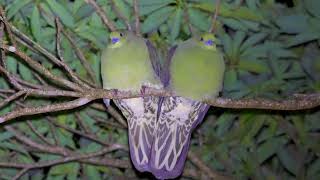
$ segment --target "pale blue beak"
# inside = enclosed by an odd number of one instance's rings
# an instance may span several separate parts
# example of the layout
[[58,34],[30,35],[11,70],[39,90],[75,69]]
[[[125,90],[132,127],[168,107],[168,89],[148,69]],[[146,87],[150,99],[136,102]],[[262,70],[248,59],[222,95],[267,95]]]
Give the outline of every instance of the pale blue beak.
[[118,42],[119,42],[120,39],[118,38],[111,38],[111,43],[114,44]]
[[205,45],[210,46],[211,46],[215,43],[214,42],[213,40],[207,40],[209,41],[205,41]]

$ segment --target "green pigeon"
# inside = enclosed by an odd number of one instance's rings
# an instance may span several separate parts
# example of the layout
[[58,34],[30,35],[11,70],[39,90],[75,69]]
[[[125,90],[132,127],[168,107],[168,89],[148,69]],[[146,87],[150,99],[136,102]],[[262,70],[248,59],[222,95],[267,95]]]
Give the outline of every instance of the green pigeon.
[[[157,57],[156,50],[149,41],[130,32],[110,32],[110,43],[102,53],[101,60],[101,71],[104,89],[137,92],[142,92],[143,94],[144,87],[162,88],[163,86],[159,78],[159,68],[157,64]],[[113,100],[117,107],[120,109],[127,120],[128,126],[128,136],[131,159],[136,169],[142,172],[145,171],[149,171],[149,165],[151,148],[155,131],[155,126],[157,118],[157,113],[160,101],[160,97],[140,97],[138,98],[123,99]],[[109,99],[104,99],[107,106],[109,105]]]
[[150,165],[151,171],[158,179],[165,179],[174,178],[178,176],[182,173],[190,143],[191,134],[197,125],[201,123],[210,105],[201,102],[208,98],[213,98],[217,97],[222,88],[225,66],[222,53],[217,49],[216,44],[217,40],[213,34],[207,33],[197,38],[192,38],[179,44],[168,52],[168,66],[164,83],[165,87],[172,90],[178,97],[164,97],[156,126],[156,130],[153,142],[150,160]]

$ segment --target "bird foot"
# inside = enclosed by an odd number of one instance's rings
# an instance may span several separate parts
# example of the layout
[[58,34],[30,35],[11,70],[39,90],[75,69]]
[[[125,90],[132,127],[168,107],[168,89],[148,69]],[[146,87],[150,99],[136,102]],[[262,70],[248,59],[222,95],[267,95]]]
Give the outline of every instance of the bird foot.
[[117,96],[118,94],[118,90],[116,89],[112,89],[110,90],[112,95],[113,96]]
[[143,95],[145,95],[146,90],[146,86],[142,85],[140,90],[140,94]]

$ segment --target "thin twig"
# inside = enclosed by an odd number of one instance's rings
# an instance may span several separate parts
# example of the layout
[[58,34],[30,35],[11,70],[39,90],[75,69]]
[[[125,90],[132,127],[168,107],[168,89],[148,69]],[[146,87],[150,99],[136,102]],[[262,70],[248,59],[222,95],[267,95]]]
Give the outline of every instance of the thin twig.
[[220,2],[221,4],[220,0],[215,0],[215,11],[214,15],[212,19],[212,25],[209,31],[209,32],[214,33],[215,33],[216,29],[217,19],[220,7]]
[[121,126],[126,127],[127,127],[127,125],[126,121],[123,117],[120,112],[116,110],[113,106],[109,106],[107,107],[101,104],[96,103],[92,103],[91,106],[92,108],[102,111],[108,110],[106,111],[117,121],[118,121]]
[[17,130],[15,129],[11,126],[7,125],[8,126],[4,126],[5,129],[15,135],[15,138],[27,145],[37,149],[41,151],[42,151],[54,154],[58,154],[67,156],[68,154],[67,150],[61,147],[57,146],[50,146],[37,143],[32,140],[21,133]]
[[9,89],[0,89],[0,93],[15,93],[16,91]]
[[189,158],[191,162],[197,166],[200,170],[204,172],[208,175],[210,179],[229,180],[231,179],[231,178],[221,175],[211,169],[195,154],[191,151],[189,151],[188,156],[188,160]]
[[0,66],[0,73],[4,74],[7,79],[8,79],[10,84],[15,88],[19,90],[23,89],[23,88],[17,81],[4,67]]
[[84,129],[82,130],[87,134],[93,134],[93,133],[90,128],[91,127],[89,127],[84,123],[80,114],[78,113],[80,112],[75,112],[75,117],[76,121],[79,125],[80,129]]
[[186,9],[184,12],[184,18],[188,25],[188,30],[190,31],[191,35],[195,35],[196,34],[194,29],[190,21],[189,13],[189,9]]
[[128,128],[121,125],[119,125],[119,124],[112,121],[103,119],[96,116],[91,117],[94,119],[97,124],[101,124],[103,126],[108,128],[112,128],[112,127],[116,129],[124,129]]
[[87,134],[77,130],[71,128],[56,122],[55,122],[51,117],[49,122],[56,126],[73,133],[81,136],[85,138],[93,141],[105,146],[109,146],[111,144],[107,142],[99,139],[94,135],[92,134]]
[[106,14],[102,8],[97,4],[95,0],[85,0],[85,2],[93,6],[97,13],[100,17],[102,21],[105,25],[110,31],[116,31],[116,28],[112,21],[110,21],[106,15]]
[[138,0],[133,0],[134,13],[135,21],[135,29],[136,35],[141,36],[140,20],[139,17],[139,9],[138,2],[139,4]]
[[[85,84],[86,83],[80,81],[80,77],[79,79],[76,74],[72,71],[68,65],[61,61],[57,58],[51,53],[49,52],[44,48],[38,44],[36,43],[27,36],[21,32],[15,27],[9,23],[5,25],[7,26],[11,29],[13,34],[14,34],[24,42],[35,49],[50,60],[52,62],[60,67],[62,67],[68,74],[71,77],[78,79],[79,83],[80,82],[82,83],[78,84],[86,88],[89,88],[89,86]],[[3,20],[2,16],[1,18],[0,16],[0,20]],[[17,49],[16,47],[15,49]]]
[[9,38],[12,44],[15,48],[17,48],[17,44],[14,37],[12,32],[11,29],[11,28],[7,20],[6,19],[5,13],[1,5],[0,7],[0,12],[1,20],[5,25],[6,30],[9,36]]
[[113,9],[117,16],[123,20],[126,25],[128,31],[131,31],[132,29],[131,25],[130,25],[129,21],[120,11],[116,6],[115,1],[116,0],[111,0],[111,4]]
[[[61,37],[62,25],[59,19],[60,18],[55,18],[56,26],[56,46],[57,54],[60,60],[64,65],[65,63],[65,62],[60,45],[61,43]],[[67,68],[65,68],[68,72],[72,80],[78,84],[85,87],[86,88],[90,88],[90,86],[89,86],[80,79],[67,65]],[[72,72],[69,72],[70,71]]]
[[[4,29],[5,25],[2,21],[0,24],[0,46],[2,46],[4,39],[5,34]],[[0,54],[1,52],[0,56],[1,54],[0,59],[1,57],[0,62],[0,66],[4,66],[2,67],[7,68],[5,58],[5,52],[2,50],[0,50],[1,51]]]
[[0,102],[0,109],[12,101],[18,98],[24,94],[26,93],[24,91],[20,91],[16,93],[5,99]]
[[63,29],[62,28],[62,32],[66,38],[67,38],[80,61],[83,66],[88,74],[88,75],[93,82],[95,82],[95,86],[99,85],[98,84],[97,81],[95,77],[95,74],[92,68],[86,59],[83,53],[78,47],[75,42],[68,33],[68,32]]
[[61,78],[57,76],[52,74],[49,70],[44,67],[39,63],[36,61],[32,59],[24,53],[20,51],[17,49],[12,49],[12,46],[3,45],[1,48],[8,52],[11,52],[17,55],[18,56],[28,64],[28,65],[41,74],[45,76],[49,79],[50,79],[54,82],[59,83],[57,84],[63,85],[71,89],[77,90],[79,91],[83,91],[83,88],[79,87],[80,86],[76,84],[67,80]]
[[23,169],[12,178],[12,180],[17,180],[21,177],[29,170],[31,169],[29,168],[25,168]]
[[49,145],[53,145],[51,146],[55,145],[53,144],[48,140],[40,133],[39,133],[35,127],[33,125],[30,120],[27,120],[26,122],[28,126],[35,135],[45,143]]
[[102,155],[108,153],[112,151],[118,150],[120,148],[116,145],[112,145],[112,146],[107,147],[100,150],[96,152],[84,154],[75,154],[62,158],[55,160],[40,162],[35,163],[31,164],[23,164],[24,167],[23,170],[18,173],[13,179],[17,179],[27,172],[28,171],[32,169],[42,168],[50,166],[54,166],[54,165],[66,163],[79,160],[82,159],[86,159]]
[[30,115],[45,113],[50,112],[55,112],[65,110],[73,109],[84,105],[91,101],[93,99],[85,98],[78,98],[78,99],[71,101],[62,103],[58,103],[50,105],[47,105],[39,107],[29,107],[16,110],[10,112],[0,117],[0,123],[2,123],[18,117]]
[[61,61],[64,61],[63,54],[62,56],[62,51],[60,46],[61,42],[61,31],[62,27],[60,26],[62,26],[60,22],[58,17],[55,18],[56,28],[56,49],[58,57]]
[[123,117],[114,107],[110,106],[108,107],[107,108],[107,112],[113,116],[123,127],[127,127],[127,125],[126,121]]

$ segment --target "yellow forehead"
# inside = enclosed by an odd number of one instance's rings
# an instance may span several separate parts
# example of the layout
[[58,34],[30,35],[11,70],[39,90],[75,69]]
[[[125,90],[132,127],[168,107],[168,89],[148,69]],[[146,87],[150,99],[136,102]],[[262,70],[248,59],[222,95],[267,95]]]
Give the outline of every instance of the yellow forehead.
[[114,31],[115,32],[111,32],[109,36],[111,38],[120,38],[121,36],[120,37],[120,32]]
[[204,38],[202,39],[206,41],[209,40],[215,41],[216,39],[215,35],[210,33],[206,33],[202,34],[201,38]]

